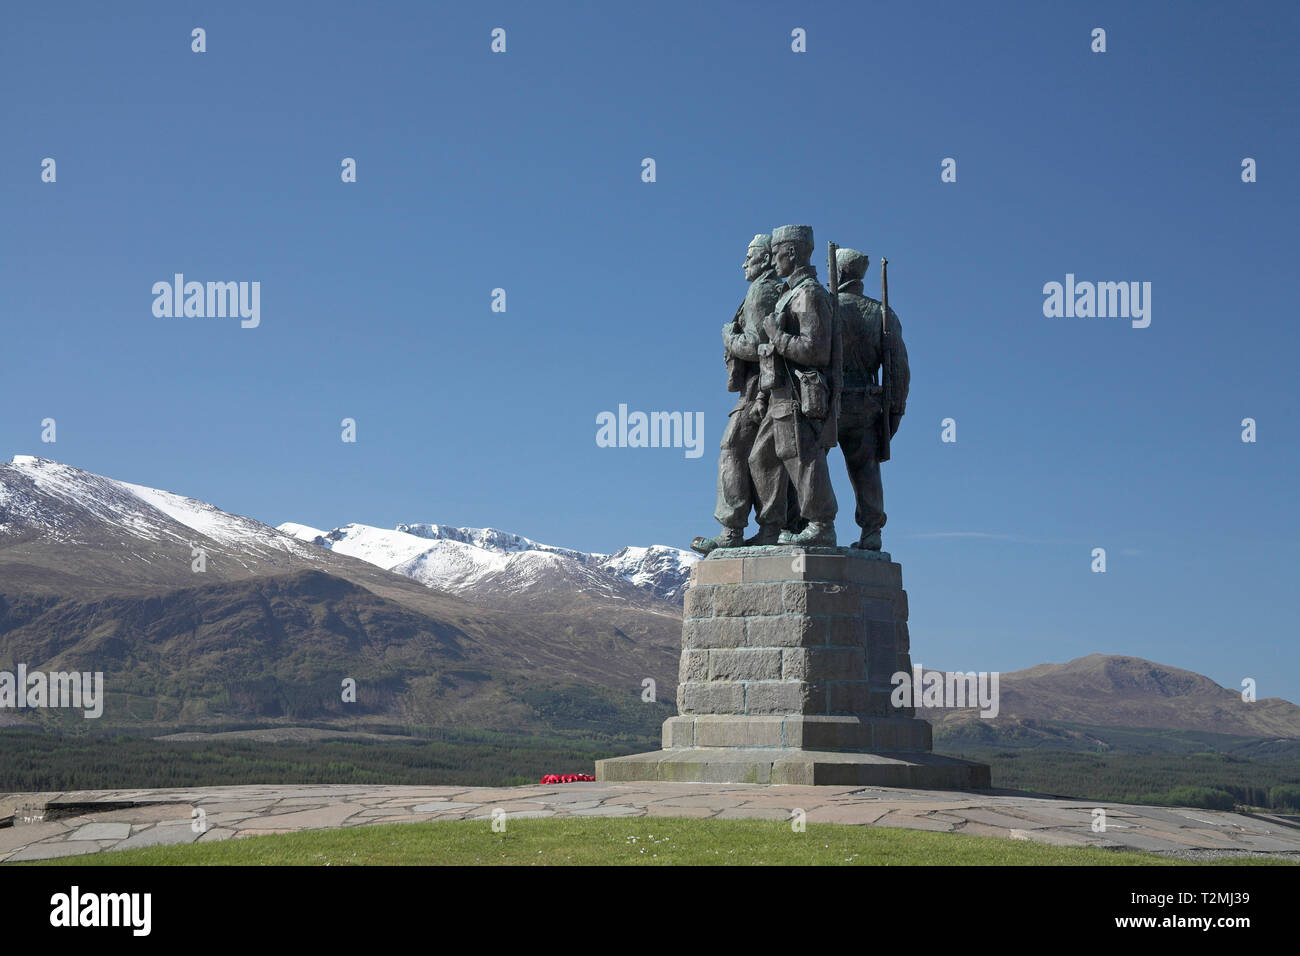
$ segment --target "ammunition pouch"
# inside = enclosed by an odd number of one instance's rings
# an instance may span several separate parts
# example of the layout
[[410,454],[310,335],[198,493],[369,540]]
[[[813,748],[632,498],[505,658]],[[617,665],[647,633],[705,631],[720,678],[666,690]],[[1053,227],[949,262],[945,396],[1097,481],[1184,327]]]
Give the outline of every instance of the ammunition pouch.
[[813,369],[806,370],[797,369],[794,374],[797,378],[801,413],[810,420],[823,421],[829,412],[829,386],[823,374]]

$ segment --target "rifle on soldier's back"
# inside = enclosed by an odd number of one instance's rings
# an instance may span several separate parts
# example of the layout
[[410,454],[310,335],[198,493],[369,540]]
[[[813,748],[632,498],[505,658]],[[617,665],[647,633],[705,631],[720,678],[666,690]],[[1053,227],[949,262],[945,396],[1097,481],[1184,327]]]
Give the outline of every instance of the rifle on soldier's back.
[[840,323],[839,300],[839,271],[837,255],[839,247],[833,242],[828,242],[828,281],[832,312],[832,351],[828,385],[830,398],[826,428],[833,430],[825,436],[824,447],[829,448],[838,443],[838,427],[843,388],[842,365],[842,332]]
[[881,383],[882,389],[877,460],[882,462],[890,459],[893,367],[888,318],[889,307],[888,302],[887,259],[882,256],[881,261]]

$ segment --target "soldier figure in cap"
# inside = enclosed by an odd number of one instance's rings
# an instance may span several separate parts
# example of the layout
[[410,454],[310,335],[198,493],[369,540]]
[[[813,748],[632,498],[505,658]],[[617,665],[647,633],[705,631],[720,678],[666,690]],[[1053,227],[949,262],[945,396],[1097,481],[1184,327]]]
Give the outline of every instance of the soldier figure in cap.
[[812,227],[790,224],[772,232],[772,254],[777,275],[785,280],[780,298],[762,325],[770,342],[759,346],[760,390],[768,392],[768,407],[748,459],[759,505],[759,525],[778,523],[786,513],[789,480],[793,482],[802,516],[809,523],[801,533],[781,532],[777,543],[810,546],[834,546],[837,504],[831,484],[825,452],[837,442],[834,387],[840,379],[834,306],[826,289],[817,281],[815,268],[810,261],[814,246]]
[[882,354],[881,302],[863,295],[863,281],[869,262],[868,256],[856,250],[841,247],[836,254],[840,278],[838,301],[843,345],[843,388],[838,425],[838,438],[856,498],[855,518],[862,535],[854,547],[867,550],[881,550],[881,530],[886,522],[883,501],[878,442],[883,391],[876,376],[884,360],[891,359],[891,407],[888,411],[888,434],[893,438],[905,409],[910,380],[907,355],[897,315],[889,309],[889,356]]
[[782,291],[782,283],[776,278],[772,263],[770,234],[759,234],[750,242],[742,268],[750,287],[733,320],[725,324],[722,331],[728,390],[740,393],[723,435],[718,467],[716,518],[722,526],[722,532],[712,538],[696,537],[691,545],[693,550],[706,555],[715,549],[752,545],[776,544],[780,530],[778,524],[760,525],[758,534],[747,540],[742,536],[755,498],[748,460],[760,423],[765,415],[767,395],[759,390],[758,346],[768,341],[761,325],[763,318],[773,311]]

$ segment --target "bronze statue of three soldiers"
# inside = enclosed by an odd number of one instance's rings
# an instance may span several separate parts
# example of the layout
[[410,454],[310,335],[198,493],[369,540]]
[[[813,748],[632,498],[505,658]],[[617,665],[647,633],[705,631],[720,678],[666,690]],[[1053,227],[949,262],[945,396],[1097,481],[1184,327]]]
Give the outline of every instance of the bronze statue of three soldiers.
[[[750,241],[743,267],[750,288],[732,320],[722,327],[728,390],[740,393],[721,441],[715,515],[723,530],[713,538],[696,537],[691,549],[705,555],[719,548],[775,544],[834,548],[836,505],[826,454],[837,443],[842,449],[856,501],[855,519],[862,532],[854,548],[879,551],[885,518],[880,470],[905,409],[910,377],[898,316],[887,305],[887,280],[882,266],[882,303],[862,294],[869,257],[855,250],[830,248],[830,292],[817,280],[812,227],[789,224]],[[747,539],[743,536],[751,508],[755,513],[759,532]]]

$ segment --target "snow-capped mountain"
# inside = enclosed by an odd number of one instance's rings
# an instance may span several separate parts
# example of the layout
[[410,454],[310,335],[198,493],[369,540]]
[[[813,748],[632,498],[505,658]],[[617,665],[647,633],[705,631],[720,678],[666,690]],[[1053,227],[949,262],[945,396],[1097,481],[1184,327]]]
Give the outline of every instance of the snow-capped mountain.
[[545,551],[586,563],[602,556],[540,543],[519,535],[490,528],[459,528],[443,525],[418,523],[414,524],[399,524],[395,530],[431,540],[449,540],[471,545],[490,551],[504,552]]
[[680,604],[695,554],[664,546],[625,548],[613,555],[583,552],[539,543],[519,535],[490,528],[461,528],[427,523],[401,524],[391,530],[353,523],[328,531],[287,522],[277,529],[306,542],[360,559],[411,578],[427,586],[463,595],[517,593],[570,588],[615,596],[627,585]]
[[29,576],[38,576],[41,567],[56,575],[67,565],[68,546],[76,547],[78,575],[83,582],[109,585],[137,582],[193,584],[192,561],[201,549],[210,576],[225,579],[311,567],[339,574],[338,560],[353,559],[401,575],[424,586],[486,604],[523,597],[555,603],[577,591],[596,598],[639,603],[651,595],[680,604],[695,555],[668,547],[626,548],[611,556],[546,545],[518,535],[489,528],[461,528],[431,524],[403,524],[392,530],[353,524],[327,531],[288,522],[277,529],[190,497],[99,475],[46,459],[21,454],[0,465],[0,544],[16,559],[21,551]]
[[646,547],[626,547],[612,555],[602,556],[599,563],[602,569],[615,574],[637,586],[651,591],[660,596],[678,603],[683,601],[691,569],[699,557],[694,553],[661,545]]
[[75,542],[79,525],[88,517],[112,521],[140,538],[155,541],[187,537],[176,525],[235,547],[269,545],[280,550],[306,551],[296,542],[258,522],[222,511],[207,503],[162,491],[101,476],[35,456],[16,455],[9,464],[0,464],[0,533],[12,534],[39,527],[54,539]]
[[43,458],[18,454],[8,463],[0,462],[0,545],[29,554],[35,568],[46,564],[40,555],[51,556],[70,545],[79,548],[81,570],[92,580],[110,579],[121,584],[136,578],[192,580],[191,563],[198,547],[215,577],[240,576],[261,571],[322,564],[320,552],[301,541],[254,520],[220,510],[211,504],[165,491],[109,478]]
[[[505,729],[571,727],[604,713],[613,732],[650,733],[665,714],[640,701],[640,682],[647,675],[664,687],[673,686],[680,646],[680,609],[598,564],[604,556],[583,555],[494,531],[417,527],[422,534],[351,526],[327,532],[293,526],[291,535],[193,498],[100,475],[45,459],[21,455],[0,464],[0,658],[47,670],[104,671],[113,685],[104,721],[125,726],[317,719]],[[345,675],[368,689],[354,707],[343,708],[338,689]]]

